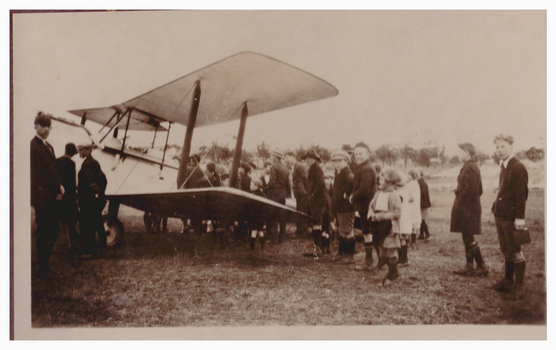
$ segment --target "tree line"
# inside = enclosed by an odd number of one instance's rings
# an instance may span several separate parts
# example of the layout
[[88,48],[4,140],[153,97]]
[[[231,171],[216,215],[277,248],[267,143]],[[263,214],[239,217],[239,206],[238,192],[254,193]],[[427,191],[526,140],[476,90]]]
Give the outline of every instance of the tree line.
[[[371,162],[382,163],[383,166],[393,166],[401,162],[405,168],[412,165],[422,167],[444,167],[445,165],[454,166],[462,163],[457,155],[448,157],[445,153],[445,146],[432,144],[429,146],[417,149],[407,144],[402,146],[396,145],[383,145],[371,151]],[[226,162],[233,158],[234,150],[226,144],[221,144],[216,141],[209,145],[204,145],[199,148],[199,152],[205,159],[209,159],[215,163]],[[264,162],[270,160],[271,154],[271,146],[263,141],[254,149],[250,151],[243,149],[241,159],[244,162],[252,162],[257,158]],[[300,146],[294,149],[287,149],[283,152],[293,152],[299,160],[308,150],[312,149],[316,151],[324,162],[330,161],[332,151],[322,146],[314,144],[308,147]],[[544,159],[545,155],[545,150],[538,148],[532,147],[527,150],[519,151],[515,153],[516,157],[521,160],[526,159],[533,161],[539,161]],[[490,155],[478,150],[477,155],[477,161],[481,164],[491,158],[496,162],[499,160],[494,152]],[[349,152],[353,148],[350,144],[345,144],[340,148]],[[168,145],[168,148],[174,148],[178,151],[182,148],[178,145]]]

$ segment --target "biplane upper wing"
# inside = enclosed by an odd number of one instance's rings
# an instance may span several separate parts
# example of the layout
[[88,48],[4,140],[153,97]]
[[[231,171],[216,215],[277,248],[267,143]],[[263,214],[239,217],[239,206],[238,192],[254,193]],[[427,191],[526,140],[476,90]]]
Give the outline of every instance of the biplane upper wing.
[[172,217],[190,217],[209,220],[236,219],[248,220],[252,218],[259,218],[268,219],[276,216],[277,211],[284,214],[288,222],[295,222],[301,216],[311,218],[286,206],[270,200],[238,189],[226,187],[214,187],[212,188],[188,189],[154,193],[141,193],[110,195],[106,198],[142,211],[156,213],[160,215]]
[[[114,106],[110,107],[73,110],[68,112],[81,117],[86,117],[86,119],[95,122],[108,128],[112,128],[114,126],[117,128],[125,128],[127,125],[127,118],[119,119],[117,113],[121,112],[121,106]],[[129,121],[128,130],[155,131],[165,131],[168,130],[159,123],[166,121],[155,116],[139,111],[134,111]]]
[[[250,116],[338,95],[338,91],[334,86],[311,74],[265,55],[251,52],[241,52],[194,72],[128,101],[118,106],[133,109],[132,118],[136,118],[136,113],[145,117],[155,118],[186,125],[192,101],[190,94],[196,82],[200,81],[201,91],[201,99],[196,120],[196,127],[223,123],[240,118],[240,107],[247,101]],[[87,119],[96,118],[94,114],[105,113],[105,109],[95,109],[87,111]],[[85,110],[69,112],[82,116]],[[107,108],[108,112],[115,112],[114,108]],[[109,117],[106,113],[103,118],[107,121]],[[94,112],[90,117],[90,111]]]

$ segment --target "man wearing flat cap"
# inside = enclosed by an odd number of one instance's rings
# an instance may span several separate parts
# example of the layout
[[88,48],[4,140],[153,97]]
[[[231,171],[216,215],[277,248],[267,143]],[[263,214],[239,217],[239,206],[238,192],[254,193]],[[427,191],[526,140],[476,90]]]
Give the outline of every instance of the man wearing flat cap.
[[355,210],[349,200],[353,184],[353,180],[354,176],[349,166],[350,156],[346,151],[339,150],[332,153],[331,158],[335,166],[337,174],[334,180],[334,185],[332,194],[331,205],[332,214],[337,220],[340,235],[339,240],[338,252],[334,260],[339,261],[346,258],[346,262],[352,262],[356,243],[354,232],[354,228]]
[[307,190],[309,198],[310,212],[315,221],[312,228],[314,242],[313,243],[313,252],[317,257],[320,251],[330,252],[330,241],[329,234],[323,230],[323,221],[327,206],[330,200],[327,191],[323,169],[319,165],[321,159],[314,150],[308,150],[302,158],[309,167],[308,174]]
[[61,232],[67,235],[70,251],[75,252],[77,243],[79,236],[77,232],[76,227],[79,212],[77,204],[76,171],[76,166],[72,158],[78,152],[74,143],[68,143],[65,147],[65,154],[56,160],[57,166],[62,184],[65,190],[61,203],[60,220],[60,224]]
[[34,121],[34,127],[37,135],[32,139],[30,144],[31,158],[31,204],[35,211],[35,220],[37,227],[35,234],[35,242],[37,255],[38,269],[38,276],[45,279],[49,270],[49,259],[55,242],[59,234],[59,205],[64,193],[64,189],[61,183],[56,163],[56,159],[53,147],[46,141],[52,128],[50,115],[39,112]]
[[[89,255],[96,255],[96,247],[105,248],[107,244],[102,215],[102,211],[106,203],[105,194],[107,183],[106,176],[102,171],[99,163],[91,155],[93,146],[92,143],[83,143],[77,146],[80,157],[84,159],[78,174],[78,199],[80,211],[80,227],[85,246],[83,252],[83,257],[89,257]],[[98,237],[98,245],[95,239],[95,232]]]
[[[288,166],[290,166],[292,170],[293,192],[296,202],[296,210],[309,215],[309,198],[307,192],[307,172],[304,165],[298,161],[294,153],[290,151],[286,154]],[[308,231],[308,223],[306,218],[299,218],[296,224],[296,234],[305,235]]]
[[[272,160],[272,164],[270,168],[270,172],[267,193],[267,198],[283,205],[285,205],[287,198],[290,198],[291,194],[291,186],[289,178],[289,172],[286,166],[282,162],[283,154],[275,150],[271,151]],[[279,232],[278,241],[280,243],[284,242],[286,231],[286,218],[281,212],[274,215],[274,220],[269,220],[267,227],[270,235],[275,235],[276,231],[276,222],[277,220],[280,226]]]

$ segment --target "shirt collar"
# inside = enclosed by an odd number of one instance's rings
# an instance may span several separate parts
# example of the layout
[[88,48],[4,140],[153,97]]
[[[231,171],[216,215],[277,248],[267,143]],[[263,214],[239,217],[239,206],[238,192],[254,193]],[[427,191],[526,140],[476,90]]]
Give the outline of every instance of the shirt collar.
[[42,138],[40,135],[36,134],[37,139],[38,137],[46,146],[47,142],[46,139]]
[[501,163],[504,167],[506,169],[510,160],[514,157],[514,155],[510,155],[507,159],[506,157],[506,160],[502,161],[502,163]]

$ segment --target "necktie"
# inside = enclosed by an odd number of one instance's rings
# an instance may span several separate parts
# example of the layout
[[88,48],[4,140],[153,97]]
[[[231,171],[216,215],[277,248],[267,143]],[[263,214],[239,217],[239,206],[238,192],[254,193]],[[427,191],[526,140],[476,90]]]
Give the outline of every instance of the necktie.
[[504,166],[503,162],[501,165],[499,181],[499,187],[501,187],[504,177],[504,176],[506,169]]
[[50,153],[53,157],[55,156],[54,153],[53,147],[47,142],[45,140],[45,145],[46,145]]

